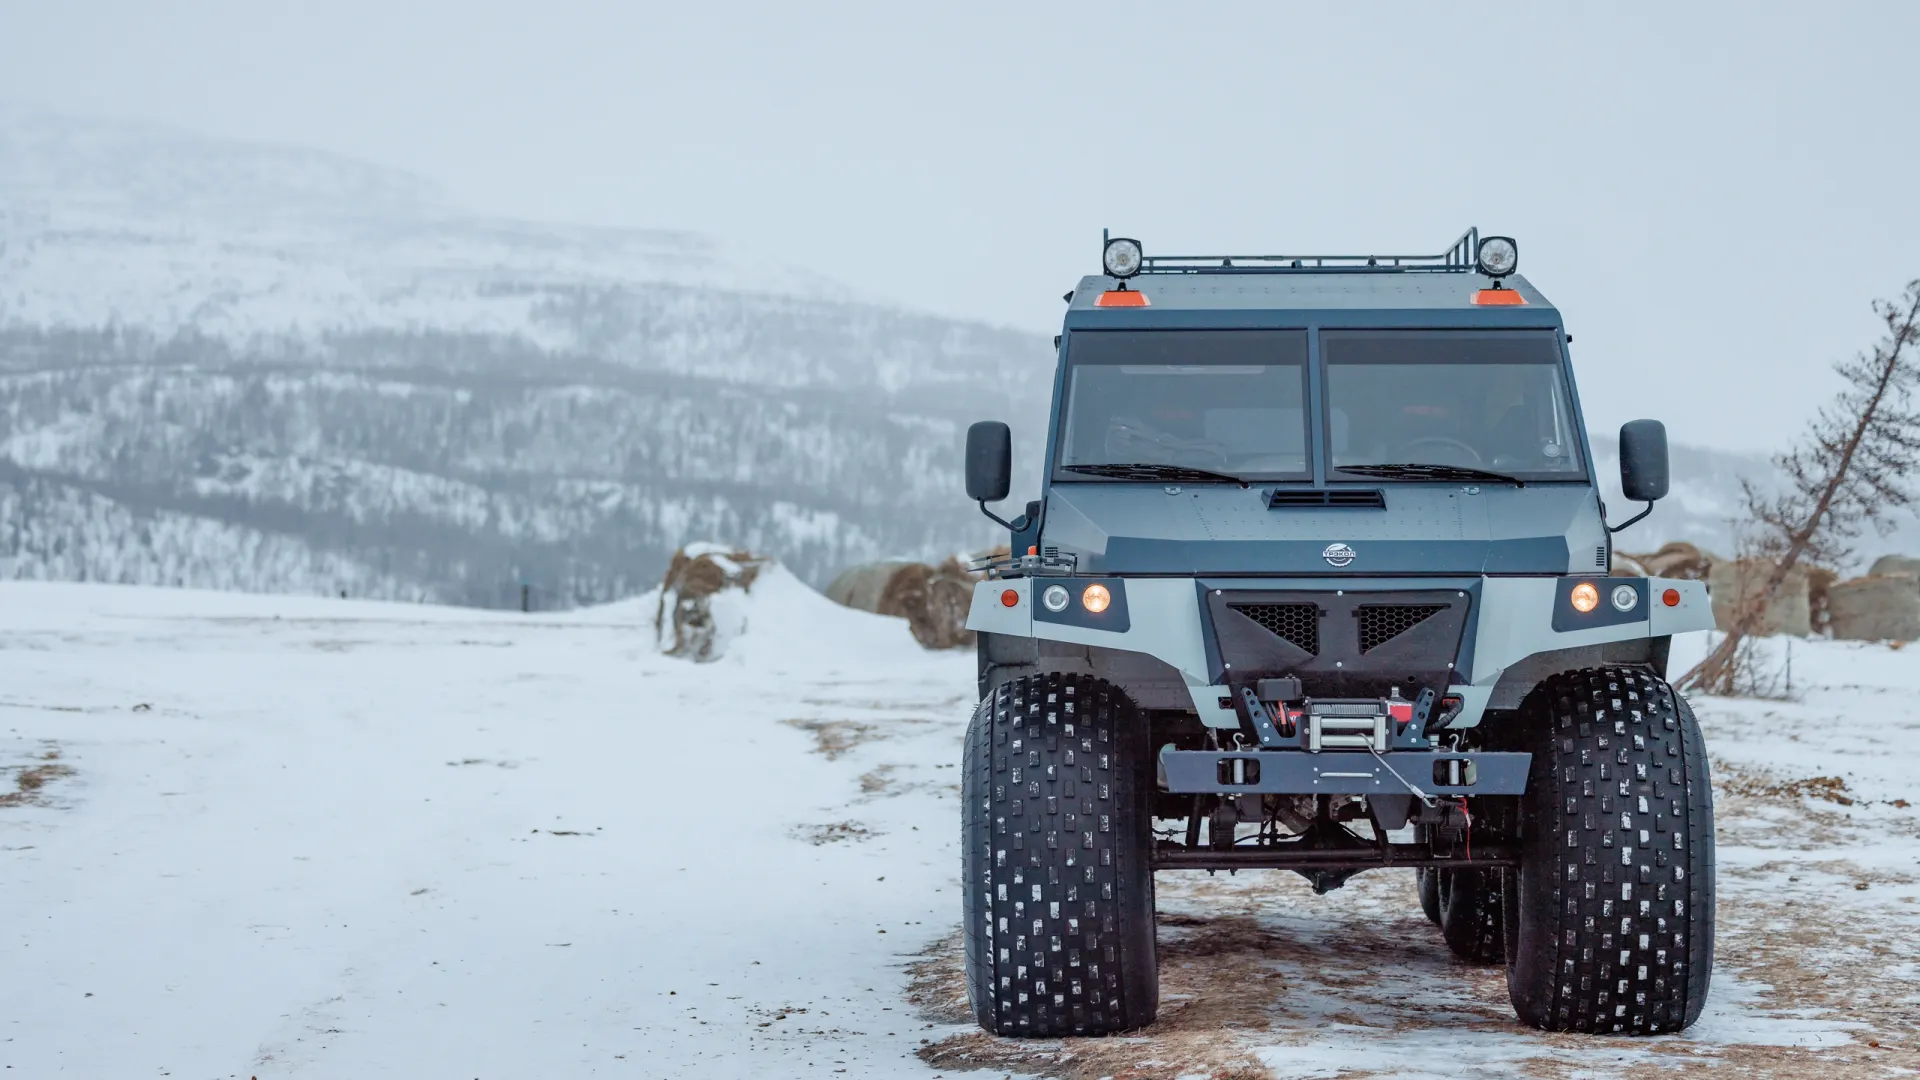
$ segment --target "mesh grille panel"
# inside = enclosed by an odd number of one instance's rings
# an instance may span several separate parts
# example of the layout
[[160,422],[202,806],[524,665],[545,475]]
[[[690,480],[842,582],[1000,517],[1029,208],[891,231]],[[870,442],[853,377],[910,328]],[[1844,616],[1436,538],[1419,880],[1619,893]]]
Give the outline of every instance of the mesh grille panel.
[[1312,655],[1318,652],[1319,608],[1312,604],[1233,604],[1232,609],[1252,620],[1270,632]]
[[1445,609],[1445,605],[1362,605],[1358,609],[1360,651],[1364,654],[1397,637]]

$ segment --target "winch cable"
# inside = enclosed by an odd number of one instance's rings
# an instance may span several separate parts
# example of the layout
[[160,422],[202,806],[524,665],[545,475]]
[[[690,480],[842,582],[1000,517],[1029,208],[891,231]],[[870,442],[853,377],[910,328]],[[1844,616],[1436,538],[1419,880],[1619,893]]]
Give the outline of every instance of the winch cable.
[[1428,808],[1437,807],[1438,803],[1437,799],[1416,787],[1399,774],[1380,752],[1369,743],[1367,749],[1394,778],[1398,780],[1417,798]]

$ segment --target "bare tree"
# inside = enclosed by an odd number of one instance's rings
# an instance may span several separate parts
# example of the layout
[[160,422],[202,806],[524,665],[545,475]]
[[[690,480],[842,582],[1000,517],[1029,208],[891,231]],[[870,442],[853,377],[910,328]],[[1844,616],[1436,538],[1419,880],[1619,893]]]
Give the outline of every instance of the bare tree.
[[1750,638],[1793,570],[1802,563],[1833,565],[1847,556],[1847,544],[1868,525],[1886,529],[1889,511],[1915,505],[1912,474],[1920,462],[1920,414],[1913,399],[1920,388],[1920,279],[1914,280],[1897,300],[1874,302],[1886,332],[1870,351],[1834,366],[1847,385],[1811,422],[1801,445],[1773,459],[1787,483],[1777,495],[1743,483],[1745,503],[1751,518],[1744,540],[1755,562],[1770,569],[1736,596],[1725,635],[1709,655],[1680,679],[1681,688],[1717,694],[1732,693],[1747,663]]

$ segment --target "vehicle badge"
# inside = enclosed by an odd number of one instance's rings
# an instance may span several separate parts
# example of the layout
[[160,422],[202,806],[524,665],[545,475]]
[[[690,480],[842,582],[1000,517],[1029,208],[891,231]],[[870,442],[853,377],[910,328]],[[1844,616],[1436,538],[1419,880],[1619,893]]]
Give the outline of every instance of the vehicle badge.
[[1322,553],[1323,558],[1331,565],[1337,568],[1343,568],[1354,562],[1357,556],[1353,548],[1343,542],[1336,542],[1326,547]]

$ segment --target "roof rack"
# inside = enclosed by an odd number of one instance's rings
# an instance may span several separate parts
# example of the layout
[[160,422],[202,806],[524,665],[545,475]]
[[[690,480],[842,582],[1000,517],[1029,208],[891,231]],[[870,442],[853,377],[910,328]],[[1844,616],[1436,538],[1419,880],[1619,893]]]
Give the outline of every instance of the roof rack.
[[[1169,274],[1335,272],[1370,273],[1393,272],[1467,272],[1475,268],[1479,244],[1478,228],[1470,228],[1442,253],[1429,255],[1142,255],[1140,274]],[[1103,229],[1103,243],[1108,237]]]

